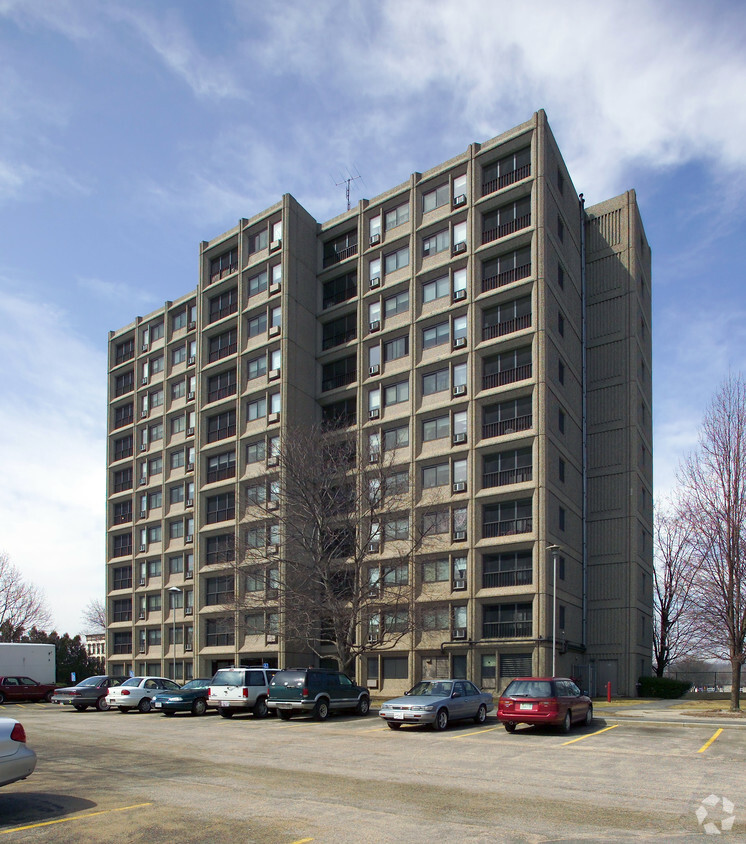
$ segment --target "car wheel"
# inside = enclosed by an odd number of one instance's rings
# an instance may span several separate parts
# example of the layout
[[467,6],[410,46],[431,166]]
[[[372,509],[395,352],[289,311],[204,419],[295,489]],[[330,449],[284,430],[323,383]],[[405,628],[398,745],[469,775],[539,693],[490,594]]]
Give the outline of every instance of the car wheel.
[[441,708],[436,714],[435,720],[433,724],[434,729],[440,731],[445,730],[448,724],[448,712],[445,708]]
[[52,691],[48,691],[43,697],[43,701],[49,703],[51,702],[54,692]]
[[150,698],[144,697],[139,701],[138,706],[138,711],[142,713],[147,713],[151,711],[152,706],[152,702]]
[[281,719],[286,721],[291,719],[292,714],[292,710],[280,710],[282,709],[276,711]]
[[130,711],[130,707],[119,706],[118,708],[121,713],[125,713],[125,714]]
[[566,733],[570,731],[572,724],[572,718],[570,710],[568,710],[562,723],[562,731]]
[[269,712],[267,705],[266,697],[259,697],[255,703],[253,709],[253,716],[256,718],[264,718],[268,716]]
[[369,714],[370,708],[370,700],[367,696],[363,696],[358,702],[355,710],[358,715],[365,716]]
[[327,719],[329,714],[329,702],[325,699],[320,699],[316,704],[313,713],[313,715],[316,720],[323,721]]
[[485,723],[487,715],[487,711],[486,706],[484,704],[480,705],[480,706],[474,719],[474,723],[479,724]]
[[170,710],[163,710],[163,715],[167,717],[173,717],[175,714],[175,712]]
[[206,700],[199,698],[194,700],[191,709],[191,714],[194,716],[201,716],[205,714],[207,707]]
[[87,705],[81,704],[74,704],[73,707],[76,711],[81,712],[85,711],[87,709]]
[[516,725],[515,723],[511,723],[507,722],[509,723],[504,723],[505,730],[509,733],[514,733],[516,729]]
[[96,709],[101,712],[110,710],[110,707],[104,695],[97,700],[96,705]]
[[221,717],[226,718],[232,718],[234,713],[233,711],[229,709],[224,709],[222,708],[218,710]]
[[591,704],[588,709],[586,714],[585,721],[585,725],[589,727],[592,726],[593,720],[593,709]]
[[5,698],[4,694],[0,692],[0,705],[4,703],[5,702]]
[[387,722],[389,728],[393,730],[399,730],[403,724],[395,722],[389,722],[391,721]]

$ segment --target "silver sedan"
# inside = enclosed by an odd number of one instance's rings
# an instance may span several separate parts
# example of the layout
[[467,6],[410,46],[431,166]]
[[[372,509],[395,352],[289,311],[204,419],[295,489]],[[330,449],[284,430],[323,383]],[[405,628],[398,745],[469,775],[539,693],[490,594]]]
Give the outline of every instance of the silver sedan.
[[397,730],[404,724],[429,724],[438,730],[444,730],[450,721],[471,719],[477,724],[484,723],[488,711],[494,708],[492,695],[481,691],[470,681],[459,679],[421,681],[404,696],[387,701],[382,706],[379,713],[391,729]]
[[36,755],[33,750],[26,745],[26,736],[23,726],[16,720],[9,718],[0,718],[0,787],[26,778],[34,771],[36,764]]

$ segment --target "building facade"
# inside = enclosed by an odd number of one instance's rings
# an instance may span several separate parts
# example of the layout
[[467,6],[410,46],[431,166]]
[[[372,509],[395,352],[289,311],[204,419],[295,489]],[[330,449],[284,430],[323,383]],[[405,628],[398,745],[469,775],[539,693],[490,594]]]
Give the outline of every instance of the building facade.
[[[407,573],[421,626],[395,649],[369,652],[357,665],[357,680],[384,693],[397,693],[423,676],[466,676],[485,688],[500,690],[513,675],[557,673],[576,677],[595,693],[611,681],[615,693],[634,694],[637,676],[650,673],[652,596],[651,258],[633,191],[587,209],[574,187],[542,111],[529,121],[321,224],[290,196],[201,246],[198,288],[110,335],[107,518],[107,656],[110,673],[151,672],[186,680],[235,662],[281,666],[298,658],[286,650],[282,610],[273,598],[271,564],[262,584],[238,583],[224,561],[236,534],[247,530],[246,489],[262,487],[272,496],[284,432],[305,420],[335,422],[358,441],[360,456],[380,447],[409,475],[413,513],[437,489],[449,514],[437,553],[414,554]],[[245,589],[266,589],[265,606],[239,633],[226,607]],[[262,542],[283,542],[268,525]]]

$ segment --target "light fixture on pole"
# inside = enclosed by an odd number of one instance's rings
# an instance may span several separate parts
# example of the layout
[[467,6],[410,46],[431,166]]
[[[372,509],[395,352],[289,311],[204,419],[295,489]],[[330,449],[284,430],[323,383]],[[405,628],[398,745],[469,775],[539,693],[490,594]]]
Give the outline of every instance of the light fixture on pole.
[[182,593],[181,589],[175,586],[171,586],[168,590],[170,594],[170,609],[172,617],[172,639],[171,643],[172,651],[172,679],[176,681],[176,665],[175,642],[175,632],[176,628],[175,621],[176,595]]
[[546,548],[552,553],[553,572],[552,593],[552,668],[551,677],[556,676],[556,596],[557,574],[557,565],[560,546],[556,545],[551,545]]

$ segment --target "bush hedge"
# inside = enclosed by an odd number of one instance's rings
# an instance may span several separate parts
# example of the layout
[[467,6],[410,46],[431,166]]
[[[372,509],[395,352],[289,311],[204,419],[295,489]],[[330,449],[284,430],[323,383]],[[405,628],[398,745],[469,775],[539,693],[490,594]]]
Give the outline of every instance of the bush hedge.
[[644,697],[673,699],[682,697],[691,687],[691,682],[676,680],[671,678],[652,676],[644,676],[639,678],[638,684],[639,690],[639,696]]

